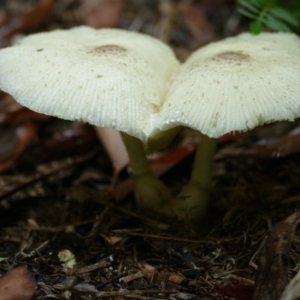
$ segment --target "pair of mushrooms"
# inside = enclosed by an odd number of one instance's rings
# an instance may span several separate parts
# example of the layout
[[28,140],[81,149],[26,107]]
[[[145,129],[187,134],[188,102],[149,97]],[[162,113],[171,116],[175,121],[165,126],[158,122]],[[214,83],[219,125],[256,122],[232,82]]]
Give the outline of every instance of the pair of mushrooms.
[[[212,163],[218,137],[230,132],[248,130],[262,124],[281,120],[291,121],[300,116],[300,40],[296,35],[285,33],[263,33],[257,36],[247,33],[210,44],[194,52],[183,65],[179,63],[170,47],[152,37],[142,34],[116,29],[103,29],[97,30],[83,26],[69,30],[59,30],[48,33],[33,34],[21,40],[17,45],[0,50],[0,89],[10,94],[21,104],[41,113],[71,120],[80,120],[98,126],[115,128],[120,131],[129,155],[137,202],[142,207],[160,211],[197,223],[205,212],[208,202]],[[163,183],[153,175],[146,157],[146,150],[154,150],[167,145],[178,131],[181,125],[198,130],[203,134],[196,156],[190,181],[177,198],[173,197]]]

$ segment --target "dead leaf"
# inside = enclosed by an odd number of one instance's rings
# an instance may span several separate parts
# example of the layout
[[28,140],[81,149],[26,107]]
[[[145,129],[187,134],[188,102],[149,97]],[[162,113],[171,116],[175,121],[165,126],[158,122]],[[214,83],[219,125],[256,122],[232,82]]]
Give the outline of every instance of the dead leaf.
[[20,108],[20,109],[13,112],[7,115],[6,119],[6,123],[11,125],[15,125],[26,122],[33,121],[44,121],[49,119],[50,117],[46,115],[38,113],[35,112],[27,108],[23,107]]
[[67,157],[86,155],[88,153],[97,146],[98,142],[93,128],[89,124],[78,122],[57,121],[51,129],[51,137],[40,143],[38,147],[34,147],[31,151],[26,153],[19,162],[19,166],[23,163],[35,166],[37,161],[41,164],[43,164],[51,161],[63,159]]
[[34,279],[30,277],[30,275],[26,267],[18,267],[6,273],[4,276],[0,277],[0,292],[1,300],[30,300],[33,295],[35,291],[36,287],[36,283]]
[[[181,294],[188,295],[188,299],[195,299],[195,295],[189,296],[188,294],[182,293],[178,293],[178,291],[174,289],[168,290],[163,290],[163,291],[156,289],[145,289],[137,290],[139,289],[132,290],[128,289],[130,290],[112,291],[102,291],[95,294],[95,297],[97,297],[97,299],[119,299],[117,300],[124,299],[168,299],[172,297],[167,297],[162,298],[162,295],[176,294],[176,299],[184,299],[178,297],[176,293]],[[153,295],[159,294],[159,296],[157,297],[151,297],[147,296],[150,294],[155,294]]]
[[225,149],[217,154],[217,158],[230,157],[242,157],[251,158],[268,159],[285,157],[299,152],[300,150],[300,126],[297,126],[296,128],[284,135],[279,137],[264,139],[259,140],[253,145],[245,149]]
[[[11,131],[10,138],[9,137],[10,142],[5,145],[1,149],[1,156],[3,160],[0,161],[0,172],[2,172],[14,164],[15,161],[23,152],[32,139],[35,137],[37,129],[36,125],[32,123],[24,123],[16,128],[15,132]],[[5,140],[1,142],[5,143]]]
[[56,0],[40,0],[38,4],[35,9],[28,13],[23,15],[20,15],[9,18],[7,17],[2,23],[0,27],[0,40],[6,38],[10,37],[16,33],[22,32],[30,30],[37,28],[42,24],[47,21],[52,14],[55,6]]
[[16,135],[14,129],[10,128],[0,128],[0,162],[10,158],[16,146],[17,140]]
[[205,8],[209,8],[216,9],[216,6],[226,5],[230,4],[234,4],[235,2],[235,0],[200,0],[202,4]]
[[289,253],[294,232],[300,221],[300,211],[298,211],[291,215],[279,223],[274,227],[266,241],[264,248],[259,259],[258,268],[256,275],[255,286],[253,300],[278,300],[280,297],[288,281]]
[[205,10],[204,10],[202,5],[200,4],[191,4],[183,9],[182,13],[184,22],[185,22],[186,26],[195,40],[204,44],[205,43],[211,40],[213,35],[213,28],[212,24],[208,21]]
[[127,283],[131,282],[131,281],[135,280],[144,276],[144,273],[141,271],[139,271],[133,274],[128,275],[122,278],[122,282]]
[[0,111],[4,113],[12,113],[21,109],[23,107],[17,102],[16,102],[12,96],[6,93],[2,92],[1,91],[0,98]]
[[124,4],[124,0],[81,0],[82,10],[84,17],[85,23],[90,26],[96,28],[112,27],[116,27],[119,21],[123,8]]
[[150,280],[151,280],[151,283],[159,283],[164,282],[167,287],[171,287],[178,288],[178,284],[179,286],[185,279],[186,278],[173,270],[164,268],[158,268],[150,265],[145,262],[140,262],[142,263],[138,263],[138,267],[140,270],[144,275],[146,277]]
[[90,265],[77,269],[75,270],[76,274],[82,274],[92,272],[92,271],[104,268],[107,268],[111,266],[111,261],[110,263],[109,259],[105,259],[97,263]]
[[228,142],[238,137],[243,133],[239,132],[234,132],[232,133],[228,133],[219,138],[219,144],[223,144]]
[[218,293],[224,296],[232,298],[236,300],[248,300],[252,299],[253,292],[254,286],[254,281],[244,278],[237,276],[231,275],[230,277],[236,281],[236,284],[228,284],[221,286],[214,286],[214,287],[213,291]]
[[2,96],[0,93],[0,123],[4,123],[6,124],[15,126],[25,122],[36,120],[39,121],[43,121],[49,119],[50,117],[43,114],[40,114],[33,111],[20,105],[21,104],[17,103],[11,95],[5,93],[4,92]]

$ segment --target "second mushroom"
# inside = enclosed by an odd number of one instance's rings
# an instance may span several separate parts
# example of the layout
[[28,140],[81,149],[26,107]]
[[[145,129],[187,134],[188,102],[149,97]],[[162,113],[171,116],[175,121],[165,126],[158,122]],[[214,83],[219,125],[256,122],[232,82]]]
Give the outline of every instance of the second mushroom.
[[173,203],[173,213],[181,218],[197,223],[201,220],[206,211],[209,199],[213,159],[217,143],[217,138],[227,133],[238,131],[246,131],[260,125],[283,120],[292,121],[300,116],[300,38],[294,34],[286,33],[263,33],[259,35],[253,35],[248,32],[241,35],[210,44],[194,52],[181,67],[177,75],[170,84],[169,92],[161,110],[161,123],[160,128],[167,130],[178,126],[184,126],[192,128],[202,133],[202,138],[197,151],[190,181]]

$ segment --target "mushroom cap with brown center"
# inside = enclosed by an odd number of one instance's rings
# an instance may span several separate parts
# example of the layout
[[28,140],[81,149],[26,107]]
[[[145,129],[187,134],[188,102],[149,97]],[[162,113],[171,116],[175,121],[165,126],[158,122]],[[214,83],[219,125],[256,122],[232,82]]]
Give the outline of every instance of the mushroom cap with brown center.
[[145,142],[151,134],[152,124],[152,116],[156,115],[165,99],[166,91],[166,83],[179,64],[171,48],[153,37],[143,34],[117,29],[95,29],[84,26],[66,30],[58,30],[46,33],[33,34],[21,40],[18,45],[0,50],[0,89],[10,94],[23,105],[35,111],[69,120],[81,120],[97,126],[112,127],[136,137]]
[[217,138],[224,134],[235,131],[245,131],[266,123],[283,120],[291,121],[300,116],[300,39],[296,35],[287,33],[263,33],[259,35],[253,35],[248,32],[235,37],[231,37],[219,42],[212,43],[194,52],[181,67],[178,73],[170,83],[169,92],[161,110],[160,129],[168,129],[180,125],[190,127],[200,131],[210,137]]

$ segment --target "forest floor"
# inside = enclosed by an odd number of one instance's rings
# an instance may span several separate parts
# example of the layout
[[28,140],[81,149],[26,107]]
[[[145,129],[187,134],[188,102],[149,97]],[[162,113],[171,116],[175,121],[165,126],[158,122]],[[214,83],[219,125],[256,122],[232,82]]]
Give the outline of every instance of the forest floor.
[[[300,252],[300,232],[295,228],[300,218],[298,211],[300,204],[300,143],[299,122],[281,122],[260,127],[248,132],[220,139],[214,162],[210,206],[202,225],[195,227],[158,214],[139,210],[135,207],[133,193],[116,203],[111,194],[113,166],[92,126],[76,122],[65,121],[40,115],[21,107],[7,94],[1,93],[0,98],[0,273],[0,300],[85,299],[166,299],[186,300],[199,299],[251,299],[255,290],[256,299],[276,299],[271,296],[277,288],[281,290],[298,272]],[[94,27],[116,27],[143,32],[158,37],[170,45],[182,62],[194,50],[210,42],[247,31],[249,21],[238,14],[235,1],[225,0],[190,1],[186,0],[46,0],[34,1],[2,0],[0,4],[0,44],[5,47],[22,34],[38,32],[87,24]],[[191,171],[194,154],[186,152],[170,170],[162,165],[162,180],[175,192],[185,185]],[[199,135],[190,130],[183,130],[180,135],[162,154],[165,158],[176,149],[185,149],[182,141],[196,141]],[[117,185],[126,181],[129,176],[125,168],[118,176]],[[62,257],[70,256],[75,265],[63,263]],[[21,298],[20,289],[25,293]]]

